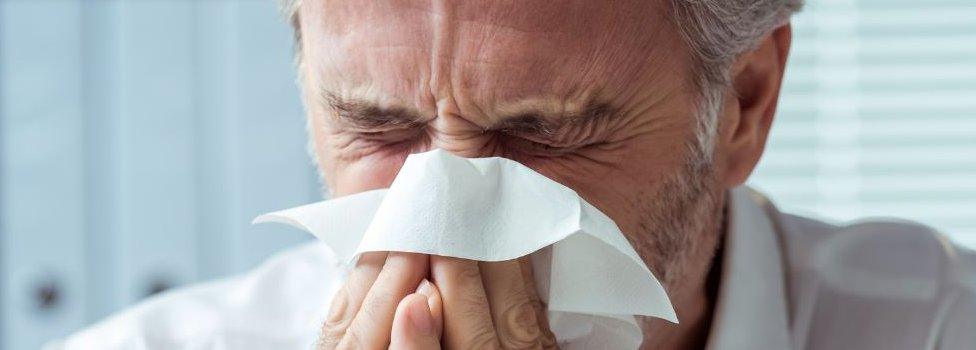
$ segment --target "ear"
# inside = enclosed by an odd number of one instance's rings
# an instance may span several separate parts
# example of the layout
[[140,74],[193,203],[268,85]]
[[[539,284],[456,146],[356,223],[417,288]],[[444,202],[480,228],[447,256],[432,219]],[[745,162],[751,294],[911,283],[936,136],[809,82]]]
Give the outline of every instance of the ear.
[[757,48],[740,56],[731,68],[732,86],[726,93],[722,114],[719,118],[719,129],[716,145],[716,162],[718,174],[723,187],[732,188],[745,182],[757,164],[763,152],[767,138],[775,113],[791,41],[791,26],[787,24],[778,28],[764,38]]

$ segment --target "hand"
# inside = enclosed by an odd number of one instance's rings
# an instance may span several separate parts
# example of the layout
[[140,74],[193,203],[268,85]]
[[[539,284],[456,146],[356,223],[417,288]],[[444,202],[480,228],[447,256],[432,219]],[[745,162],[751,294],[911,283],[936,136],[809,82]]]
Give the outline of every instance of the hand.
[[[499,349],[556,348],[555,339],[548,326],[543,306],[536,295],[530,267],[526,261],[512,261],[484,263],[461,259],[406,253],[368,253],[362,257],[346,283],[333,300],[330,315],[324,326],[319,349],[347,348],[384,349],[438,349],[441,345],[449,349],[490,348]],[[432,276],[433,283],[427,282],[423,277]]]
[[496,262],[478,262],[470,260],[438,256],[431,256],[430,261],[431,276],[443,300],[443,337],[441,343],[447,349],[553,349],[557,348],[554,336],[549,327],[544,306],[537,294],[529,261],[525,259]]
[[[373,252],[362,255],[343,286],[333,297],[328,317],[323,326],[317,349],[386,349],[391,343],[391,334],[397,334],[398,340],[407,339],[420,348],[439,348],[441,316],[440,298],[435,287],[423,278],[429,274],[429,255],[395,252]],[[394,317],[397,321],[397,328],[393,329]],[[424,294],[415,293],[419,289]]]
[[442,325],[443,320],[440,294],[432,283],[425,279],[421,283],[416,293],[407,296],[399,303],[394,317],[391,338],[390,349],[401,350],[440,349]]

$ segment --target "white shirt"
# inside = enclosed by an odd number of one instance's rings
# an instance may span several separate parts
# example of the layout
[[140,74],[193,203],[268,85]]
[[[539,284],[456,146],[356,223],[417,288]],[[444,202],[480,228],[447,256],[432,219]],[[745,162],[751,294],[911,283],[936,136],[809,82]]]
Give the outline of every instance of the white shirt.
[[[929,228],[908,222],[876,221],[839,226],[781,213],[760,194],[743,187],[730,192],[728,225],[718,299],[707,348],[713,350],[752,349],[976,349],[976,253],[957,247]],[[342,279],[335,258],[322,243],[311,243],[280,253],[245,275],[171,291],[152,298],[47,347],[51,349],[308,349],[314,344],[331,299]]]

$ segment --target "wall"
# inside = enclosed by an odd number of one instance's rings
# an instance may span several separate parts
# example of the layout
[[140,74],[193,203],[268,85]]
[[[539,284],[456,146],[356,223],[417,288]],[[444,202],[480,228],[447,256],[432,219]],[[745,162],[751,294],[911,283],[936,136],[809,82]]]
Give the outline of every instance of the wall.
[[34,349],[44,340],[70,332],[161,289],[246,270],[276,251],[308,240],[304,234],[283,227],[249,225],[251,218],[260,213],[318,200],[316,175],[306,155],[303,117],[291,62],[291,32],[278,15],[274,1],[158,1],[4,0],[0,2],[0,220],[0,283],[0,349]]
[[794,41],[778,111],[765,154],[750,183],[768,193],[784,210],[841,222],[868,217],[896,217],[926,223],[964,245],[976,248],[976,71],[976,2],[969,0],[810,0],[802,13],[793,19]]

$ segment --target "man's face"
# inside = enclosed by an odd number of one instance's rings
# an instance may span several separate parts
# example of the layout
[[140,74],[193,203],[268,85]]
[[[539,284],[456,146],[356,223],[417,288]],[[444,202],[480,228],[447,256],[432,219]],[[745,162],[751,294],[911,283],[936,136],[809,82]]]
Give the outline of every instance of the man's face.
[[456,2],[420,1],[306,2],[301,9],[303,87],[314,147],[327,184],[335,197],[389,186],[408,154],[438,148],[469,157],[501,156],[513,159],[569,187],[614,219],[658,274],[670,271],[701,229],[701,220],[714,221],[715,210],[708,170],[689,166],[696,129],[696,107],[689,55],[676,28],[665,19],[668,12],[663,2],[537,1],[466,1]]

